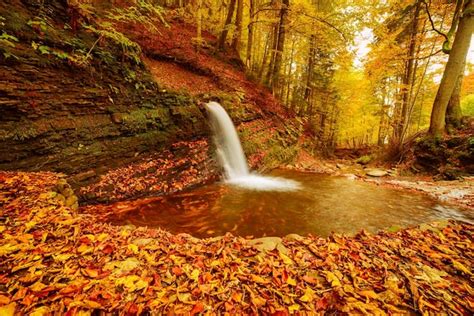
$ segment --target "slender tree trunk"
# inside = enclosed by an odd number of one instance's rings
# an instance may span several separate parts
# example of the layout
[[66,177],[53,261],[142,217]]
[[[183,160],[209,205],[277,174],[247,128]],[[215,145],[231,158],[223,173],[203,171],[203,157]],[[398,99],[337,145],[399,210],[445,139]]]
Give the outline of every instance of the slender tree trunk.
[[235,6],[236,2],[236,0],[230,0],[230,2],[228,8],[228,12],[224,26],[219,38],[218,45],[219,49],[224,49],[227,37],[234,13]]
[[267,74],[265,80],[265,84],[269,86],[271,85],[272,75],[274,71],[275,60],[278,41],[279,29],[279,25],[280,24],[276,23],[273,27],[272,34],[272,38],[270,54],[270,59]]
[[271,35],[269,34],[267,34],[265,44],[265,46],[262,59],[261,62],[258,78],[259,78],[261,83],[264,83],[264,77],[265,71],[266,61],[268,58],[268,56],[270,48],[271,43],[270,42]]
[[309,100],[311,93],[312,77],[314,65],[315,51],[315,36],[311,34],[310,39],[310,47],[308,57],[306,83],[305,91],[304,96],[304,100],[309,103]]
[[196,19],[197,29],[197,41],[199,44],[200,46],[202,39],[202,0],[195,0]]
[[250,22],[248,26],[248,35],[247,46],[246,61],[246,65],[248,69],[251,69],[252,61],[253,38],[254,36],[254,24],[255,4],[255,0],[249,0],[249,10]]
[[232,47],[239,56],[240,56],[241,39],[243,26],[242,27],[243,7],[243,0],[237,0],[236,24],[236,26],[234,34],[232,43]]
[[402,95],[401,100],[401,112],[396,131],[397,141],[400,145],[403,141],[403,133],[408,123],[408,112],[410,97],[410,92],[414,83],[414,79],[415,69],[414,65],[416,46],[417,42],[418,24],[418,20],[420,9],[420,1],[417,1],[413,17],[411,30],[409,47],[405,69],[405,73],[402,79],[402,84],[401,91]]
[[449,129],[453,128],[454,129],[458,129],[461,125],[462,111],[460,103],[460,96],[462,83],[464,75],[463,70],[459,76],[458,76],[455,87],[448,104],[446,115],[446,124]]
[[433,136],[443,134],[445,131],[445,127],[446,111],[457,82],[459,75],[462,74],[470,43],[472,34],[474,30],[474,4],[473,0],[467,0],[458,27],[445,69],[433,106],[430,123],[429,133]]
[[280,14],[280,23],[278,33],[278,38],[275,55],[275,62],[271,81],[271,85],[274,91],[277,86],[278,88],[281,72],[281,66],[283,58],[283,54],[285,42],[286,30],[288,19],[289,0],[282,0],[282,6]]

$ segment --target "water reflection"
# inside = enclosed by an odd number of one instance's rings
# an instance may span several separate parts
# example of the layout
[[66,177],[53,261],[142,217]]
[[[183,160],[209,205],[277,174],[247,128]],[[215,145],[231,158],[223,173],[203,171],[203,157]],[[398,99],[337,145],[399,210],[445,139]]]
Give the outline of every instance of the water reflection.
[[251,191],[222,184],[215,184],[199,188],[191,192],[153,199],[148,199],[142,203],[135,201],[135,209],[110,220],[116,224],[133,224],[138,226],[161,227],[175,233],[185,232],[197,237],[206,237],[220,235],[230,232],[243,236],[282,236],[292,233],[327,236],[331,231],[351,234],[363,229],[374,232],[394,225],[407,226],[439,219],[447,219],[451,218],[470,222],[474,218],[467,212],[443,205],[425,195],[381,187],[340,177],[283,171],[279,170],[271,174],[299,181],[305,188],[291,192],[267,192]]

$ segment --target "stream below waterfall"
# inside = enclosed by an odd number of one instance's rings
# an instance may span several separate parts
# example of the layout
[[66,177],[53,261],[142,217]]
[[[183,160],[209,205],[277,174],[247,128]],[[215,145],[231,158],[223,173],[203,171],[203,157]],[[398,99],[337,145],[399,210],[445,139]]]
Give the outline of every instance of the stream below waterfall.
[[284,236],[291,233],[303,235],[310,234],[326,236],[332,232],[352,234],[364,229],[373,232],[395,226],[404,227],[437,220],[450,219],[473,222],[474,216],[471,212],[447,205],[420,193],[385,187],[341,177],[284,170],[275,170],[269,176],[283,177],[300,183],[300,189],[291,191],[261,191],[251,190],[224,183],[214,183],[184,193],[133,202],[135,207],[130,211],[110,219],[112,223],[121,225],[132,224],[137,226],[160,227],[174,233],[187,233],[199,238],[223,235],[227,232],[242,236]]

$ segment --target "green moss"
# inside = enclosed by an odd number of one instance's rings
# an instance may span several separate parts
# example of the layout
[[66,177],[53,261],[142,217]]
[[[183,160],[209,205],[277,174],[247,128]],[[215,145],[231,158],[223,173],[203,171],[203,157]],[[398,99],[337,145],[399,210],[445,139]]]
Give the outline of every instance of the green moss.
[[359,157],[356,161],[356,163],[364,165],[369,164],[372,160],[373,159],[372,156],[368,155],[366,155]]

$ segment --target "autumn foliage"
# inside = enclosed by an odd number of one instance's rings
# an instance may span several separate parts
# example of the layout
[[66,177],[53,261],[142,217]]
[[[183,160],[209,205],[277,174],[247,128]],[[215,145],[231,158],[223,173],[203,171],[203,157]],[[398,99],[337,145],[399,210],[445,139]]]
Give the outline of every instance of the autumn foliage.
[[457,313],[467,315],[473,312],[472,264],[474,255],[472,244],[473,226],[465,223],[443,222],[403,230],[396,233],[381,233],[373,235],[362,232],[353,237],[334,234],[328,238],[287,236],[279,246],[261,248],[252,241],[231,235],[201,240],[185,234],[173,235],[162,230],[114,226],[100,222],[91,214],[80,214],[65,206],[54,191],[61,175],[47,172],[37,173],[0,172],[0,263],[0,315],[10,315],[33,312],[37,315],[59,313],[68,315],[89,314],[93,311],[120,312],[133,315],[145,312],[187,314],[250,314],[265,313],[280,315],[296,312],[304,314],[323,312],[356,314]]

